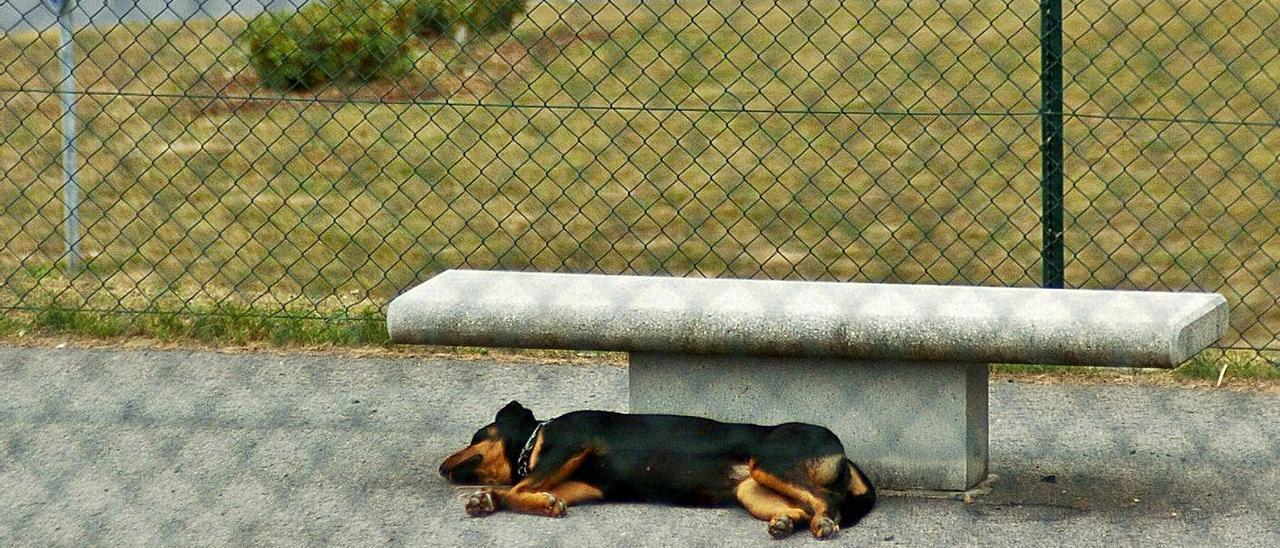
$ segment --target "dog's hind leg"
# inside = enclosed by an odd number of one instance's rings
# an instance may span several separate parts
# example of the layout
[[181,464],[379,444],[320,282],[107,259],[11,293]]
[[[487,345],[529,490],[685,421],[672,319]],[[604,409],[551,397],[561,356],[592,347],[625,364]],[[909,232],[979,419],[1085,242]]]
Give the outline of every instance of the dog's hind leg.
[[840,527],[850,527],[857,524],[860,520],[870,512],[875,505],[877,496],[875,488],[867,476],[850,459],[844,459],[849,479],[849,490],[840,506],[841,517],[840,522]]
[[761,485],[753,479],[745,479],[735,489],[736,498],[752,516],[768,522],[768,533],[775,538],[782,538],[792,533],[796,524],[809,522],[812,516],[790,499]]
[[764,462],[755,462],[751,469],[750,477],[762,486],[795,501],[810,514],[809,526],[811,534],[818,539],[830,538],[839,532],[840,508],[847,490],[847,473],[844,473],[845,459],[843,455],[798,460],[783,467]]

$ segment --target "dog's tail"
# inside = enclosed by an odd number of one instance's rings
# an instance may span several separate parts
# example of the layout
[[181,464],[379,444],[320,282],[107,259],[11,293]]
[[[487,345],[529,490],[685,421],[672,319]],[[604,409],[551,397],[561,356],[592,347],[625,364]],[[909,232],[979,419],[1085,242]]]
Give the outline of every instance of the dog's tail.
[[840,508],[840,527],[845,528],[855,525],[872,510],[876,502],[876,490],[865,474],[850,460],[846,458],[845,463],[850,475],[849,491]]

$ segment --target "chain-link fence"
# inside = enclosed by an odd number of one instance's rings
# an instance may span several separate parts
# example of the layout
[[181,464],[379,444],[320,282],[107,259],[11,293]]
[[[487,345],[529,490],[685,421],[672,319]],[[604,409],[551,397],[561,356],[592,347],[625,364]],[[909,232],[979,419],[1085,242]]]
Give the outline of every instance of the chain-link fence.
[[0,310],[37,311],[57,307],[87,312],[212,314],[228,309],[319,318],[372,310],[433,272],[455,267],[925,283],[1035,286],[1060,275],[1066,287],[1212,290],[1224,293],[1234,310],[1226,348],[1280,350],[1280,8],[1267,1],[1067,0],[1056,18],[1055,0],[895,1],[385,0],[226,0],[82,1],[69,11],[73,32],[77,159],[69,167],[79,189],[78,231],[67,231],[58,29],[52,11],[33,0],[2,0],[0,7],[0,258]]

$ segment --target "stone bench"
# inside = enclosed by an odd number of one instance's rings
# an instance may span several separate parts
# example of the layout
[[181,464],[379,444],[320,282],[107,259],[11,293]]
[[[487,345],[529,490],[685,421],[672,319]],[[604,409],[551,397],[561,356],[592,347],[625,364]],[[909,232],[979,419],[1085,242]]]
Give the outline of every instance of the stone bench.
[[988,363],[1173,368],[1223,335],[1229,318],[1225,299],[1218,294],[676,278],[450,270],[400,295],[389,306],[387,321],[392,341],[399,343],[629,352],[630,411],[700,415],[721,420],[772,424],[797,420],[828,426],[841,437],[849,454],[882,486],[893,489],[964,490],[987,477]]

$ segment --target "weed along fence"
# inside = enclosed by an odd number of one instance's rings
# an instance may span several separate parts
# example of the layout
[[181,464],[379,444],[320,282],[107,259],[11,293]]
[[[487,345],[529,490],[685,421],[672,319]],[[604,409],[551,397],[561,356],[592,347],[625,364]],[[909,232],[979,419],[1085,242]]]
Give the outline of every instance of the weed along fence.
[[[397,293],[447,268],[931,284],[1212,291],[1228,298],[1231,326],[1219,350],[1273,371],[1280,340],[1280,10],[1269,1],[991,0],[958,2],[720,1],[320,0],[255,4],[199,2],[166,11],[160,4],[81,3],[69,10],[75,87],[63,85],[57,17],[34,0],[5,0],[0,21],[0,305],[6,323],[47,329],[88,324],[97,332],[190,332],[233,338],[266,337],[313,320],[358,339],[378,338],[386,303]],[[73,104],[75,155],[66,155],[63,104]],[[70,174],[79,189],[78,202],[63,193]],[[67,237],[66,219],[79,219],[78,236]]]

